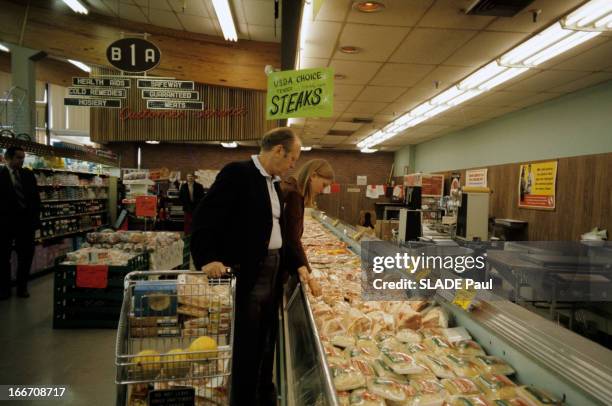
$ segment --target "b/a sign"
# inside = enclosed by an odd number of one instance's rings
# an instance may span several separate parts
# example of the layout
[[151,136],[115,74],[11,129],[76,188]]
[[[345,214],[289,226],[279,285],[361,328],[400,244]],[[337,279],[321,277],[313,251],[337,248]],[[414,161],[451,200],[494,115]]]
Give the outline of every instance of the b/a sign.
[[141,38],[124,38],[114,42],[107,47],[106,54],[108,62],[116,68],[122,71],[134,73],[139,73],[148,71],[154,68],[160,63],[161,53],[158,47],[149,41]]

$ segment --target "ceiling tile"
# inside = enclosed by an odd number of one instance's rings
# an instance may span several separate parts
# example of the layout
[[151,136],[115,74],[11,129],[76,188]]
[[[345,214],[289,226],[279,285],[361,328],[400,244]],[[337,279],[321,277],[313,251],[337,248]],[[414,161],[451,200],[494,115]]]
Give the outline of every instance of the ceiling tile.
[[350,102],[346,101],[334,101],[333,108],[334,106],[334,112],[341,113],[343,113],[347,108],[350,104]]
[[[417,105],[431,98],[435,95],[441,92],[441,89],[436,89],[432,84],[428,84],[430,85],[419,86],[408,89],[405,93],[398,98],[395,104],[402,107],[401,111],[404,111]],[[392,114],[394,112],[387,112],[388,114]]]
[[407,90],[407,88],[400,87],[380,86],[367,86],[363,92],[359,96],[357,100],[359,101],[386,102],[391,102],[395,100],[399,96]]
[[107,6],[102,0],[90,0],[88,3],[93,12],[105,15],[115,16],[115,13],[112,8],[108,7]]
[[382,64],[373,62],[361,62],[341,60],[333,59],[330,64],[330,67],[334,68],[335,74],[342,74],[347,77],[341,81],[344,84],[360,84],[364,85],[370,81]]
[[374,117],[374,122],[377,123],[386,123],[390,122],[396,118],[396,116],[394,116],[391,114],[379,114],[375,116]]
[[119,9],[119,2],[116,0],[102,0],[107,7],[116,15],[118,13]]
[[299,67],[300,69],[315,68],[326,67],[329,61],[329,59],[325,58],[302,58],[301,63]]
[[[334,53],[334,58],[361,61],[386,61],[398,45],[409,32],[409,28],[395,27],[376,26],[360,24],[346,24],[340,35],[339,43],[339,47],[348,45],[360,48],[360,52],[353,54],[347,54],[343,53],[338,50]],[[380,40],[384,37],[384,41]]]
[[554,88],[588,75],[586,72],[570,71],[544,71],[537,74],[508,87],[507,90],[521,90],[539,92],[547,91]]
[[207,18],[189,15],[183,14],[179,14],[178,16],[186,30],[192,32],[215,36],[220,35],[216,30],[212,20]]
[[274,26],[274,3],[265,1],[252,0],[250,1],[245,1],[243,4],[247,22],[249,24],[268,26]]
[[573,92],[578,90],[596,85],[607,81],[612,80],[612,72],[597,72],[587,76],[563,85],[549,89],[553,92],[559,92],[566,93]]
[[430,87],[435,88],[436,81],[438,83],[438,93],[454,84],[465,77],[474,70],[472,67],[465,67],[447,66],[443,65],[436,68],[428,74],[417,84],[424,87]]
[[[238,39],[241,39],[250,40],[249,27],[247,23],[238,23],[236,28],[237,30]],[[213,29],[215,26],[215,24],[213,24]],[[222,36],[222,33],[219,35]]]
[[[505,18],[501,17],[496,19],[492,24],[487,27],[487,30],[496,31],[506,31],[528,33],[540,31],[564,15],[583,2],[583,0],[536,0],[531,4],[519,13],[511,18]],[[532,14],[530,10],[542,10],[538,17],[537,22],[534,23]]]
[[171,8],[166,0],[133,0],[133,2],[142,8],[144,13],[147,13],[147,8],[162,10],[166,10],[170,11],[172,9]]
[[358,101],[360,102],[353,102],[346,110],[347,113],[351,113],[366,114],[372,116],[379,112],[388,105],[388,103],[378,102],[364,102]]
[[[375,24],[387,26],[414,26],[424,14],[434,1],[432,0],[388,0],[384,2],[387,8],[379,12],[368,14],[351,9],[347,21],[368,24]],[[337,0],[328,0],[325,2],[334,2]]]
[[587,50],[580,54],[552,66],[552,69],[557,70],[576,70],[592,72],[602,70],[606,68],[612,64],[612,39],[602,44],[598,44]]
[[[585,52],[604,44],[608,42],[610,39],[600,35],[596,37],[579,45],[561,54],[556,56],[540,65],[538,65],[538,69],[546,70],[551,69],[557,69],[557,66],[566,61],[582,54]],[[583,70],[581,68],[574,70]]]
[[168,0],[174,11],[179,14],[184,14],[197,16],[208,17],[206,18],[217,17],[209,15],[209,14],[204,4],[201,0]]
[[325,135],[320,142],[321,144],[326,145],[334,145],[339,144],[346,140],[348,136],[335,136]]
[[152,24],[162,27],[170,28],[178,30],[183,30],[183,27],[178,20],[176,15],[174,12],[151,8],[149,11],[149,18]]
[[327,22],[315,21],[308,32],[305,41],[304,57],[326,58],[330,58],[334,51],[334,47],[342,25],[336,22]]
[[316,16],[316,20],[325,21],[333,21],[340,22],[344,21],[345,16],[351,6],[352,0],[335,0],[331,1],[323,1],[320,10]]
[[429,73],[435,69],[435,66],[431,65],[403,64],[393,63],[386,63],[376,75],[372,81],[372,85],[391,86],[412,87],[422,79]]
[[[235,22],[248,24],[248,23],[243,4],[246,3],[242,0],[230,0],[232,14]],[[213,12],[212,17],[216,19],[216,14],[213,7]]]
[[352,85],[338,84],[337,81],[334,85],[334,94],[335,100],[352,101],[356,98],[359,93],[363,90],[364,86],[360,85]]
[[276,37],[274,27],[255,25],[249,24],[248,27],[250,35],[251,40],[267,42],[280,42],[280,30],[276,29]]
[[496,17],[467,15],[461,10],[469,5],[470,1],[462,0],[437,0],[421,20],[418,25],[424,27],[430,27],[453,28],[479,30],[487,26]]
[[469,30],[458,30],[427,28],[416,28],[410,33],[390,59],[390,61],[395,62],[430,64],[440,64],[477,33]]
[[486,64],[501,55],[520,42],[526,35],[522,34],[503,32],[481,32],[456,51],[456,53],[446,60],[443,64],[451,65],[470,66],[476,68]]
[[120,18],[143,23],[149,23],[148,19],[145,16],[137,6],[125,4],[121,4],[119,11],[119,16]]
[[353,131],[353,132],[358,130],[364,125],[360,123],[346,122],[337,121],[331,128],[332,130],[349,131]]

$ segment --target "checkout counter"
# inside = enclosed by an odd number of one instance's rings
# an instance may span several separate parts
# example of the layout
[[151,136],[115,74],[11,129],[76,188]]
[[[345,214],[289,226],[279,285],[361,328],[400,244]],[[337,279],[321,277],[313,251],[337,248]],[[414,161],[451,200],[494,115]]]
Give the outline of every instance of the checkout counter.
[[[553,322],[505,298],[486,293],[477,297],[477,306],[467,311],[452,304],[452,291],[437,291],[432,299],[450,312],[453,326],[464,326],[473,338],[481,344],[488,354],[499,356],[517,367],[517,382],[532,383],[562,397],[566,406],[612,405],[612,351]],[[305,289],[299,284],[291,291],[285,294],[281,316],[281,329],[282,333],[280,351],[281,390],[284,405],[339,405],[330,371]],[[542,257],[542,252],[551,253],[553,248],[534,247],[534,252],[519,244],[508,248],[523,248],[527,257],[517,256],[503,250],[489,251],[493,272],[499,272],[500,277],[513,279],[549,266],[549,259],[554,265],[555,271],[568,265],[568,261],[560,258]],[[355,254],[361,255],[361,244],[351,238],[351,227],[326,217],[317,211],[312,216],[340,240],[345,242]],[[586,268],[593,275],[600,274],[593,269],[607,269],[600,259],[593,259]],[[608,254],[608,247],[599,249],[598,255]],[[397,250],[397,245],[389,241],[390,249]],[[365,240],[377,240],[366,235]],[[603,289],[598,293],[602,294],[607,291]],[[607,292],[612,292],[608,285]]]

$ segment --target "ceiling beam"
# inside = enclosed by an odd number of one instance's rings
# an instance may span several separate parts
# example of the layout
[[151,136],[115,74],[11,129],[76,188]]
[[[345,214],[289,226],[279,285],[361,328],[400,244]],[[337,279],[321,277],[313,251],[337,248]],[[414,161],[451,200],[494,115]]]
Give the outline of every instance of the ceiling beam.
[[264,69],[265,65],[280,66],[280,44],[245,40],[241,40],[236,43],[226,42],[221,38],[122,20],[92,13],[86,16],[63,12],[55,6],[55,2],[39,0],[31,0],[28,7],[18,0],[0,0],[0,41],[24,46],[44,51],[53,56],[79,60],[85,63],[110,67],[106,59],[106,47],[119,38],[123,32],[134,33],[150,33],[149,39],[160,48],[162,56],[160,65],[149,73],[154,75],[167,76],[209,84],[249,89],[264,90],[268,87]]

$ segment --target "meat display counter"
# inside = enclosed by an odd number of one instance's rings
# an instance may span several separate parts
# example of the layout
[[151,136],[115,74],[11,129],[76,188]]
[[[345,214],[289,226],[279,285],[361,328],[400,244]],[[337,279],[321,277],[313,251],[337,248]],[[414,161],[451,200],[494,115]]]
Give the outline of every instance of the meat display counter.
[[[492,405],[553,405],[560,404],[572,406],[612,405],[612,351],[607,349],[507,300],[491,295],[480,298],[477,307],[467,311],[455,305],[447,291],[437,291],[432,301],[449,315],[449,327],[462,327],[490,358],[497,357],[513,367],[516,372],[511,379],[518,385],[532,385],[553,395],[559,401],[535,396],[529,401],[521,403],[493,403],[494,397],[484,398]],[[350,404],[344,392],[337,392],[334,380],[338,368],[330,368],[330,349],[321,337],[322,333],[318,326],[313,307],[322,305],[311,302],[313,298],[307,287],[298,283],[294,289],[285,294],[282,313],[281,356],[284,362],[282,383],[283,403],[290,406],[310,405],[336,405]],[[361,252],[361,243],[352,239],[355,229],[315,211],[311,214],[318,227],[322,227],[350,249],[357,262]],[[418,403],[418,395],[415,403],[387,401],[387,405],[435,405],[444,403]],[[528,393],[531,386],[516,386],[518,394]],[[390,251],[397,250],[398,246],[388,243]],[[364,240],[377,240],[366,236]],[[443,384],[450,379],[441,379]]]

